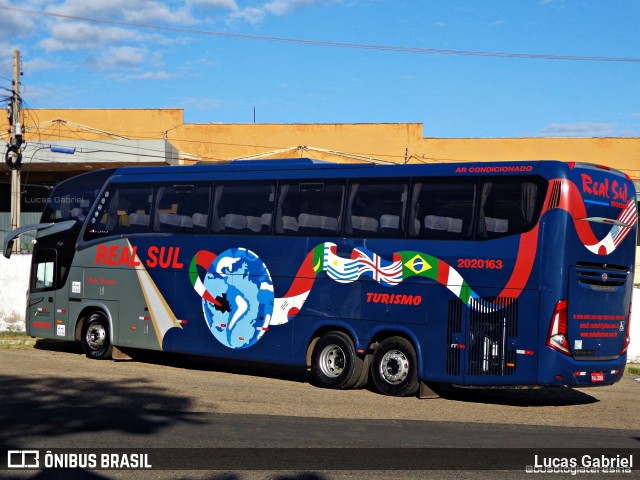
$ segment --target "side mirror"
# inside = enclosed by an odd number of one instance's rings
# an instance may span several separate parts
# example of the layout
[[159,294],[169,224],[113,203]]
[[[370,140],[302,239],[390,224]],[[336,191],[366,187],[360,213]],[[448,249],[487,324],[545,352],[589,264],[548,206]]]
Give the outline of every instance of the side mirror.
[[14,241],[13,239],[5,243],[4,248],[3,254],[7,259],[10,258],[13,249]]

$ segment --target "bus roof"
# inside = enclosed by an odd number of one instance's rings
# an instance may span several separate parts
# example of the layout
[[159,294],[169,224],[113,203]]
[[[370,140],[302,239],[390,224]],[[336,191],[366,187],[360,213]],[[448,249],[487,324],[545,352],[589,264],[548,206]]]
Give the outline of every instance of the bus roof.
[[185,166],[166,166],[124,167],[114,170],[114,176],[161,175],[181,173],[185,175],[194,174],[242,174],[243,178],[262,178],[266,174],[271,178],[279,174],[294,175],[317,177],[319,172],[329,178],[347,175],[381,177],[388,175],[395,176],[408,176],[419,175],[442,176],[461,174],[487,175],[502,174],[537,174],[542,163],[555,163],[557,167],[568,169],[568,164],[563,162],[535,160],[529,161],[485,162],[411,164],[337,163],[316,160],[308,158],[298,158],[294,159],[238,160],[222,164],[201,163]]

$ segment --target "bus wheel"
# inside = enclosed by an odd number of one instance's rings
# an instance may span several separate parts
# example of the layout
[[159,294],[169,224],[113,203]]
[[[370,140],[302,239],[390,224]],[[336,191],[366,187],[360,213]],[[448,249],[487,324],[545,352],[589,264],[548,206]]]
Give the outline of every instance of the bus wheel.
[[110,358],[112,350],[112,346],[110,341],[109,328],[109,324],[103,313],[95,312],[86,319],[83,326],[81,340],[82,347],[85,354],[88,358],[95,359],[103,359]]
[[370,375],[378,391],[384,395],[404,397],[416,394],[419,387],[417,371],[417,356],[411,343],[403,337],[390,337],[380,342],[374,352],[371,367]]
[[369,382],[369,374],[372,354],[366,354],[363,360],[363,366],[361,374],[355,385],[352,387],[355,389],[360,389],[367,386]]
[[349,336],[341,332],[330,332],[323,335],[314,346],[311,363],[311,373],[315,384],[323,388],[342,389],[352,389],[360,379],[363,367],[363,360],[356,355],[355,348]]

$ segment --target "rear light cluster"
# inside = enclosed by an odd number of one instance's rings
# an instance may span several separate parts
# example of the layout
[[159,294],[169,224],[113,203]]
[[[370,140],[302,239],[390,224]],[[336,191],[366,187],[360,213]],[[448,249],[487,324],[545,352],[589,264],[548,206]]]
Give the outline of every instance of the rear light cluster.
[[546,343],[549,346],[555,350],[566,355],[571,355],[568,339],[567,308],[567,300],[561,300],[556,305],[554,309]]
[[620,354],[623,355],[626,353],[629,346],[631,337],[630,336],[631,317],[632,311],[632,305],[630,302],[629,308],[629,312],[627,322],[626,336],[623,345],[622,349]]
[[[567,299],[558,301],[554,309],[548,334],[546,344],[555,350],[566,355],[571,355],[568,339],[567,306]],[[630,327],[632,308],[631,303],[629,306],[629,313],[627,319],[626,337],[625,337],[620,355],[622,355],[626,353],[630,343]]]

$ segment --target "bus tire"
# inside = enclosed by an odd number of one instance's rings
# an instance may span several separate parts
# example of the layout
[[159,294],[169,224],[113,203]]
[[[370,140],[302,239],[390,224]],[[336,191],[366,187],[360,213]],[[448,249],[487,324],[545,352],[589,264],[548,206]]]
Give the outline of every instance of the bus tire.
[[395,336],[382,340],[374,351],[371,365],[370,376],[377,390],[384,395],[403,397],[416,394],[419,388],[417,358],[414,347],[406,338]]
[[355,389],[359,389],[363,388],[367,386],[369,382],[369,375],[370,367],[372,356],[372,354],[366,354],[363,360],[363,366],[361,374],[355,385],[352,387]]
[[322,335],[314,346],[311,361],[311,372],[313,383],[322,388],[341,389],[349,389],[354,387],[361,378],[363,367],[363,360],[357,356],[353,342],[349,336],[341,332],[334,331]]
[[81,337],[81,343],[83,351],[88,358],[95,359],[106,359],[111,357],[112,347],[110,339],[109,327],[109,323],[105,315],[101,312],[94,312],[84,320]]

